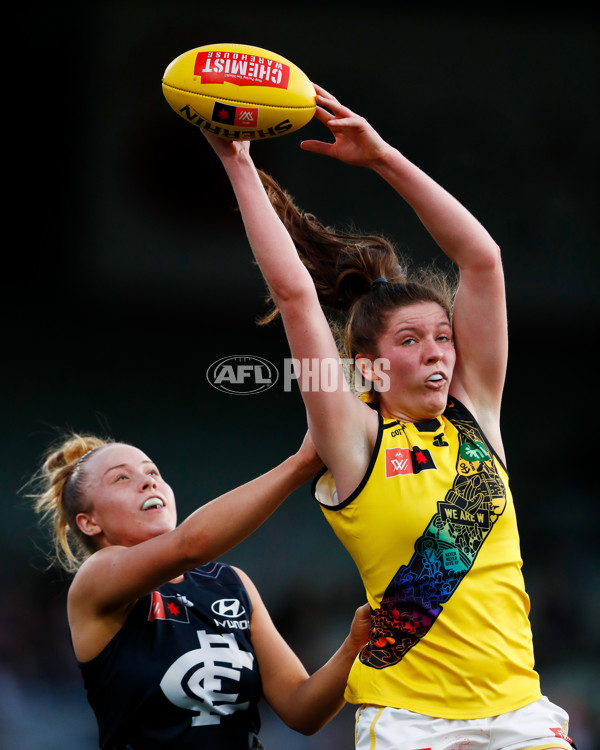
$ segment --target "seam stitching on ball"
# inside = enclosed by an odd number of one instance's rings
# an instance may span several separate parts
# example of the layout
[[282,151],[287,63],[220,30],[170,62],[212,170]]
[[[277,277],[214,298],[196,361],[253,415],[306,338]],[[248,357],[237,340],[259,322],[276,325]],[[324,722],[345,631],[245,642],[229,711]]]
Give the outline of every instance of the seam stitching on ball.
[[303,106],[293,105],[281,106],[264,104],[260,104],[222,97],[211,96],[188,90],[175,87],[168,83],[164,83],[165,86],[174,91],[204,98],[210,100],[219,101],[225,103],[235,103],[235,106],[244,106],[259,107],[273,109],[300,110],[309,110],[314,108],[311,106]]

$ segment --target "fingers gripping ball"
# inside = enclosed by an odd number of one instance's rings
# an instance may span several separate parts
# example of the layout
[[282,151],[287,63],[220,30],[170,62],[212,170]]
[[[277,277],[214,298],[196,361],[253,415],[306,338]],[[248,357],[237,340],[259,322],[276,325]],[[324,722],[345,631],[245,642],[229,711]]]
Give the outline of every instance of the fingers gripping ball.
[[276,137],[296,131],[311,120],[316,110],[315,90],[309,79],[296,65],[280,55],[254,46],[230,43],[205,45],[188,51],[172,61],[166,69],[162,81],[162,89],[167,102],[179,115],[192,124],[222,138],[232,140],[262,140]]

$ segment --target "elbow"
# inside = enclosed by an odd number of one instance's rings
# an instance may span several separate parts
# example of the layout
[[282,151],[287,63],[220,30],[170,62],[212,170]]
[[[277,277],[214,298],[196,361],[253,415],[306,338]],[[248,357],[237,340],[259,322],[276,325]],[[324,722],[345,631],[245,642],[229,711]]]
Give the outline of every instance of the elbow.
[[345,701],[343,699],[325,705],[320,701],[318,705],[303,706],[300,702],[295,708],[295,712],[283,717],[284,723],[291,729],[296,732],[305,736],[310,736],[315,734],[324,727],[327,723],[333,719],[345,704]]
[[486,260],[490,267],[490,268],[494,269],[501,268],[502,264],[502,255],[501,250],[499,245],[493,241],[492,242],[486,254]]
[[292,721],[286,722],[287,726],[294,731],[307,737],[316,734],[328,721],[305,721]]
[[476,274],[480,276],[503,275],[502,258],[500,247],[492,240],[483,246],[479,245],[475,246],[469,251],[465,253],[465,260],[458,263],[461,274],[466,272]]
[[502,269],[502,257],[500,247],[492,240],[486,247],[484,252],[482,252],[475,256],[477,258],[477,262],[481,269],[490,272],[495,272]]
[[283,283],[279,284],[275,283],[269,283],[270,291],[274,302],[280,310],[286,308],[293,309],[297,308],[306,311],[308,305],[309,305],[317,299],[316,290],[311,276],[305,268],[301,267],[298,273],[292,278],[285,278]]
[[304,736],[311,736],[315,734],[321,727],[320,725],[319,727],[313,728],[301,728],[297,730],[295,731],[297,731]]
[[300,285],[293,288],[289,288],[283,291],[277,290],[271,290],[272,299],[287,325],[293,325],[297,324],[302,326],[306,325],[306,321],[310,311],[316,308],[320,309],[320,304],[314,286],[307,288]]

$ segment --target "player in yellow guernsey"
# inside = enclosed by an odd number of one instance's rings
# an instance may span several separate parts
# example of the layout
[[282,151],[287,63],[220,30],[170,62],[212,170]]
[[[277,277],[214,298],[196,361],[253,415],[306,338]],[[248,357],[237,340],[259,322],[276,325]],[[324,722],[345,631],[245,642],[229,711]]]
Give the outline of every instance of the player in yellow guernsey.
[[444,718],[480,718],[510,711],[541,697],[538,676],[533,669],[532,641],[528,618],[529,604],[524,588],[514,507],[502,461],[494,455],[468,411],[454,398],[441,417],[421,423],[406,423],[382,418],[372,461],[361,487],[342,503],[336,503],[335,483],[329,471],[318,480],[315,489],[328,521],[357,564],[374,614],[371,638],[351,672],[346,697],[350,702],[393,706]]
[[[501,251],[488,233],[463,205],[383,138],[367,122],[318,85],[316,118],[326,126],[334,141],[304,140],[301,148],[371,170],[386,181],[412,209],[458,272],[458,284],[443,274],[410,269],[385,237],[337,231],[301,210],[273,179],[255,169],[247,142],[228,142],[206,135],[231,181],[253,253],[268,285],[274,309],[266,320],[280,313],[295,364],[313,442],[328,471],[314,488],[330,524],[357,564],[372,610],[371,637],[355,662],[345,694],[357,706],[356,741],[357,750],[448,750],[460,747],[511,750],[570,747],[567,714],[542,695],[534,661],[514,507],[509,489],[499,420],[509,344]],[[370,386],[363,399],[344,376],[348,359],[351,379]],[[335,336],[325,311],[335,311],[336,334],[340,316],[344,335]]]

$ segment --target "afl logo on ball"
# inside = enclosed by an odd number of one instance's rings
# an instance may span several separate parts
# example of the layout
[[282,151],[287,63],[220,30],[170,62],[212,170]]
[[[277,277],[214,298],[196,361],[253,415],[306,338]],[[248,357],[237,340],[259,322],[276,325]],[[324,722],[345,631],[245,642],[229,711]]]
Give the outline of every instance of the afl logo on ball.
[[221,617],[232,618],[237,618],[245,614],[245,609],[239,600],[231,598],[232,599],[227,598],[214,601],[211,606],[213,613]]
[[211,364],[207,370],[206,375],[208,382],[216,389],[224,393],[239,395],[249,395],[263,392],[271,388],[277,382],[279,375],[276,367],[266,359],[248,355],[232,355],[221,359]]

